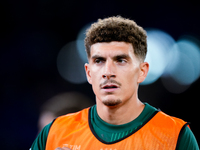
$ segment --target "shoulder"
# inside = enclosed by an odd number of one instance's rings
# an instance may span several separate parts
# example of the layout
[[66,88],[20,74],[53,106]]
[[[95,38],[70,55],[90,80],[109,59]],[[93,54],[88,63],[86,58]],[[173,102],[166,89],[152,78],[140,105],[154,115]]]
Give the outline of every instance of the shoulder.
[[187,123],[188,122],[186,122],[181,119],[174,117],[168,115],[161,111],[158,111],[156,115],[148,122],[149,128],[155,132],[157,134],[161,134],[166,136],[173,137],[174,140],[177,141],[179,136],[179,134],[181,130]]
[[160,111],[155,115],[154,119],[155,117],[155,121],[157,121],[164,126],[173,127],[178,127],[180,129],[186,124],[188,123],[183,120],[176,117],[175,117],[168,115],[165,113],[161,111]]
[[199,150],[199,147],[196,139],[193,133],[189,127],[188,126],[184,126],[181,131],[179,135],[179,138],[177,144],[177,150]]
[[[166,131],[171,134],[173,135],[175,133],[177,137],[177,141],[176,150],[199,150],[199,147],[196,139],[192,131],[189,126],[189,123],[179,118],[171,116],[161,111],[156,111],[158,112],[154,115],[153,116],[150,121],[152,120],[154,127],[152,127],[153,129],[156,125],[156,129],[158,126],[158,130],[161,131]],[[145,103],[148,108],[152,110],[156,110],[155,108],[150,105],[146,103]],[[173,130],[170,130],[171,129]]]
[[75,113],[71,113],[66,115],[61,116],[55,119],[54,123],[60,121],[61,121],[61,122],[65,120],[70,121],[70,120],[75,121],[86,120],[87,116],[88,118],[88,113],[90,108],[85,108],[87,109],[84,109],[80,111]]
[[45,150],[47,138],[49,131],[50,128],[52,124],[52,122],[50,123],[44,127],[40,133],[39,133],[37,137],[34,141],[32,145],[30,150]]
[[178,136],[177,138],[177,142],[176,149],[179,150],[199,150],[199,148],[196,139],[194,135],[189,127],[188,123],[183,120],[179,118],[170,116],[160,111],[160,113],[159,111],[155,117],[157,116],[157,122],[159,119],[159,125],[160,123],[163,129],[164,127],[164,130],[170,130],[170,133],[174,133]]
[[84,109],[78,112],[65,115],[61,116],[57,118],[56,118],[51,127],[50,132],[52,129],[57,130],[62,130],[62,128],[63,128],[67,129],[66,128],[70,129],[76,126],[76,125],[85,124],[88,122],[88,118],[89,108],[85,108],[87,109]]

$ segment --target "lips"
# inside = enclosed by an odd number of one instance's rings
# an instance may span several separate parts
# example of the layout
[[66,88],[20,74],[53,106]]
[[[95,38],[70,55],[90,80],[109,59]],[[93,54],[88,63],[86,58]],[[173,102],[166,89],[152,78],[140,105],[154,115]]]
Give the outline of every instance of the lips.
[[102,86],[102,90],[107,93],[112,93],[118,89],[120,87],[118,85],[114,84],[106,84]]
[[118,88],[118,86],[113,84],[109,85],[105,85],[101,88],[106,89]]
[[115,80],[111,79],[110,80],[106,80],[100,84],[100,89],[107,93],[111,94],[112,93],[119,89],[120,89],[121,85],[121,83]]

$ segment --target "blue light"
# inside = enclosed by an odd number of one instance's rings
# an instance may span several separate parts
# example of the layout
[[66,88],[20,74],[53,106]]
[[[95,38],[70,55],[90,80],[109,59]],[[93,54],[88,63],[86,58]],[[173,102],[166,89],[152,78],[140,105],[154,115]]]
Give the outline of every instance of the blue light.
[[76,44],[78,53],[79,54],[81,59],[85,62],[89,61],[87,59],[87,57],[85,49],[84,42],[86,30],[90,27],[91,23],[90,23],[88,24],[87,24],[83,27],[82,28],[79,32],[76,40]]
[[200,72],[200,51],[198,46],[195,42],[190,39],[186,38],[181,38],[181,39],[177,41],[176,45],[174,50],[176,51],[177,55],[175,60],[170,62],[174,67],[171,69],[170,74],[172,78],[180,84],[184,85],[188,85],[191,84],[199,78]]
[[83,83],[87,81],[86,78],[84,66],[85,62],[80,58],[78,53],[76,49],[76,42],[74,41],[65,45],[60,51],[57,58],[57,67],[60,74],[64,79],[72,83],[79,84]]
[[200,74],[200,50],[198,44],[200,44],[198,40],[193,37],[189,36],[184,36],[179,39],[173,46],[169,54],[169,61],[167,66],[165,70],[165,74],[162,77],[162,82],[166,89],[171,92],[174,93],[181,93],[187,90],[193,82],[194,82],[199,78]]
[[154,82],[164,73],[168,60],[168,54],[172,46],[175,42],[173,38],[168,34],[163,31],[156,29],[147,29],[147,39],[148,49],[147,56],[145,60],[145,61],[149,63],[150,66],[148,75],[147,76],[144,82],[140,83],[143,85],[150,84]]

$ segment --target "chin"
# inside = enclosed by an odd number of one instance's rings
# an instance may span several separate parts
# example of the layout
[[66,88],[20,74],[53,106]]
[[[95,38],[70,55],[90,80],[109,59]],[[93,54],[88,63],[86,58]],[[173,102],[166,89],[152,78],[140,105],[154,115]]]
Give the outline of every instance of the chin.
[[117,106],[123,102],[119,99],[113,100],[115,99],[106,99],[108,100],[104,100],[102,101],[104,105],[111,107],[113,107]]

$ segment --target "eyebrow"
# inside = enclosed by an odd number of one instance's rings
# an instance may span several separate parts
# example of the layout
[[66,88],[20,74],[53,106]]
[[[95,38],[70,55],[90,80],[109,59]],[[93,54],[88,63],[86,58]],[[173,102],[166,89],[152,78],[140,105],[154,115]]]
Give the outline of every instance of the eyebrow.
[[131,57],[127,54],[120,54],[113,57],[115,59],[119,59],[124,58],[125,59],[129,59]]
[[[117,61],[121,59],[126,59],[128,62],[130,60],[130,56],[127,54],[118,54],[114,56],[113,55],[112,60]],[[106,59],[106,58],[100,55],[96,54],[97,55],[93,55],[91,58],[91,60],[94,60],[92,61],[96,60],[96,59],[105,61]]]
[[[131,57],[127,54],[118,54],[120,55],[116,55],[112,58],[115,59],[126,58],[127,59]],[[95,59],[97,58],[100,59],[105,59],[105,57],[99,55],[95,55],[90,58]]]
[[99,55],[95,55],[90,58],[95,59],[99,58],[97,59],[103,59],[105,58]]

